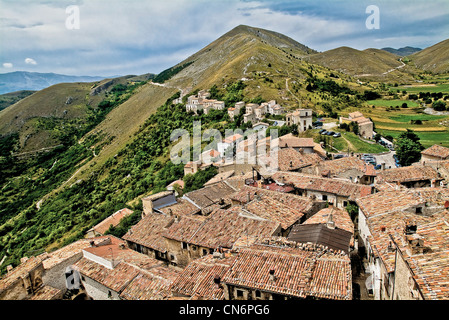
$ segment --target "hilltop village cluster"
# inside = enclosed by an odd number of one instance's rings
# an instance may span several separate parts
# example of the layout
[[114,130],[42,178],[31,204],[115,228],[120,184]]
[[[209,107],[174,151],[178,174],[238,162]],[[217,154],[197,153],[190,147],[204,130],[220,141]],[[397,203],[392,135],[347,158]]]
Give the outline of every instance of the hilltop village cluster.
[[[351,155],[328,161],[322,146],[309,139],[289,134],[278,138],[278,150],[261,159],[259,163],[269,163],[275,155],[278,160],[278,170],[271,173],[258,164],[187,163],[184,174],[193,173],[212,165],[217,166],[218,174],[197,190],[182,194],[183,180],[172,182],[165,191],[142,198],[142,219],[121,238],[104,234],[111,225],[115,226],[134,211],[127,208],[120,210],[88,231],[85,238],[52,252],[30,257],[23,257],[20,265],[9,270],[0,280],[0,299],[29,299],[38,300],[69,299],[177,300],[269,300],[312,299],[347,300],[364,298],[379,300],[399,299],[408,300],[449,299],[449,148],[435,145],[423,151],[421,161],[407,167],[389,168],[382,166],[377,170],[358,155]],[[240,103],[228,109],[231,118],[246,107],[245,120],[262,129],[266,126],[260,121],[265,113],[280,114],[286,112],[274,100],[260,105]],[[224,102],[209,100],[207,92],[201,92],[196,96],[190,97],[185,107],[195,112],[201,109],[206,113],[212,108],[224,109]],[[286,122],[297,124],[300,132],[312,126],[312,109],[299,109],[286,115]],[[232,146],[251,151],[251,146],[241,137],[230,137],[222,148]],[[363,127],[362,132],[370,130],[370,124],[359,113],[349,117]],[[207,150],[212,157],[220,156],[220,150]],[[270,137],[257,143],[271,143]]]

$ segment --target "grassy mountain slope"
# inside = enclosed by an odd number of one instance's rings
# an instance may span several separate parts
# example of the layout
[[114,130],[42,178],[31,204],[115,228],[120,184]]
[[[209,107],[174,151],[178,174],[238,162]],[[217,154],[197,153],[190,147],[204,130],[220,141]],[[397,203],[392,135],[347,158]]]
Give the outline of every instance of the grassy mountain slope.
[[104,79],[104,77],[82,76],[73,76],[50,73],[43,73],[19,71],[0,74],[0,93],[7,93],[22,90],[41,90],[50,86],[60,83],[85,82],[92,82]]
[[381,49],[383,50],[394,54],[400,56],[407,56],[422,50],[421,48],[418,48],[408,46],[401,48],[397,49],[389,47],[383,48]]
[[402,64],[399,60],[399,57],[383,50],[375,49],[367,49],[362,51],[348,47],[341,47],[312,55],[306,59],[309,61],[350,75],[362,79],[380,81],[393,81],[401,83],[413,79],[411,72],[419,72],[407,66],[401,68]]
[[449,38],[423,50],[413,54],[408,57],[413,65],[426,71],[434,73],[445,73],[449,72]]
[[1,94],[0,97],[0,111],[12,105],[30,95],[34,93],[36,91],[24,90],[20,90],[22,91],[17,91],[9,93]]

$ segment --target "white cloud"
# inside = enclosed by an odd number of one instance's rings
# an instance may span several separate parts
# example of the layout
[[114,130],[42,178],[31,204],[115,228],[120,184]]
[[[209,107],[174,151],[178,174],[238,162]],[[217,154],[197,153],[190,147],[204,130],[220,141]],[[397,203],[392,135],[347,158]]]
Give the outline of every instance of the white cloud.
[[34,59],[30,58],[26,58],[25,61],[26,64],[37,65],[37,63]]
[[13,64],[8,62],[7,63],[3,63],[3,67],[6,68],[11,69],[9,68],[13,68]]

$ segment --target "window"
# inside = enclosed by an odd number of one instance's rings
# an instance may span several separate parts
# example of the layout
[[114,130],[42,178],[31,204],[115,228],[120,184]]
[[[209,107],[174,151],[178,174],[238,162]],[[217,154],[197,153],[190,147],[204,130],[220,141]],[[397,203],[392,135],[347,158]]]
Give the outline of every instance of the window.
[[170,260],[175,260],[175,257],[172,253],[170,256]]
[[255,291],[255,296],[258,298],[262,297],[261,296],[261,292],[258,290]]
[[203,255],[207,255],[208,251],[205,249],[202,250]]
[[326,195],[322,195],[322,199],[323,201],[327,201],[328,200],[328,196]]
[[188,244],[184,242],[182,242],[182,249],[187,249],[188,248]]
[[348,204],[348,202],[347,201],[343,201],[343,205],[345,208]]
[[112,294],[110,290],[108,290],[108,297],[109,299],[112,298]]
[[192,250],[195,251],[197,250],[197,247],[196,246],[192,246]]
[[416,207],[416,214],[421,214],[422,212],[422,207]]
[[237,289],[236,292],[237,297],[243,297],[244,293],[242,290]]

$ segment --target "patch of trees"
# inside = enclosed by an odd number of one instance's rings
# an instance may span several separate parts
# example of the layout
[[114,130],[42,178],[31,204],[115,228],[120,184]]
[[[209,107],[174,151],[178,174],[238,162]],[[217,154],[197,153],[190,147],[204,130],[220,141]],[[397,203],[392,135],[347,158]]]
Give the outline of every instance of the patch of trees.
[[176,67],[172,67],[165,70],[158,74],[153,80],[153,82],[159,83],[161,84],[170,79],[177,74],[195,62],[193,61],[184,64]]
[[306,87],[306,90],[310,92],[318,91],[323,92],[327,92],[334,96],[337,96],[341,94],[355,94],[352,90],[347,87],[343,85],[340,85],[333,80],[319,79],[315,77],[313,78],[308,78],[307,81],[308,83]]
[[407,131],[400,134],[396,141],[396,147],[395,147],[397,158],[398,156],[398,162],[403,166],[409,166],[413,163],[418,162],[421,158],[421,151],[425,149],[420,142],[420,139],[413,130],[407,129]]

